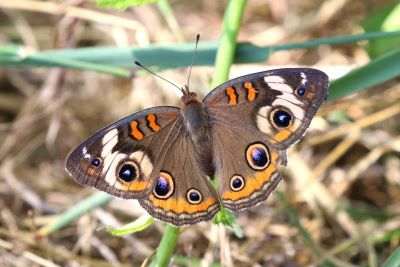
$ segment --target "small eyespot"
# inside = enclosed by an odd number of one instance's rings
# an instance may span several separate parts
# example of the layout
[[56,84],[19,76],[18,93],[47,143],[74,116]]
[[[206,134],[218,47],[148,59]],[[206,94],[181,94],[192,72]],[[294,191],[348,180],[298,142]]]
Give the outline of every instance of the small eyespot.
[[237,175],[233,175],[230,181],[230,188],[234,191],[236,192],[242,190],[244,188],[245,184],[245,182],[242,176]]
[[263,170],[268,167],[268,166],[270,162],[268,148],[262,143],[254,143],[249,146],[246,150],[246,159],[251,168],[257,170]]
[[124,181],[125,182],[130,182],[137,178],[139,174],[138,171],[138,169],[135,163],[133,162],[125,162],[119,169],[118,174],[118,178]]
[[273,123],[278,127],[281,128],[285,128],[289,126],[291,124],[292,120],[292,115],[288,112],[284,110],[280,109],[273,111],[272,116]]
[[197,190],[192,188],[193,189],[188,190],[187,195],[187,200],[192,204],[198,204],[202,201],[202,197],[201,193]]
[[302,97],[303,96],[304,96],[307,90],[306,87],[302,86],[298,88],[297,87],[296,93],[297,95]]
[[160,175],[156,182],[153,192],[156,197],[162,199],[166,199],[170,196],[171,196],[174,190],[174,183],[173,179],[171,175],[165,172],[160,172]]
[[93,159],[90,164],[91,165],[94,167],[99,167],[102,163],[102,159],[98,157],[97,157]]

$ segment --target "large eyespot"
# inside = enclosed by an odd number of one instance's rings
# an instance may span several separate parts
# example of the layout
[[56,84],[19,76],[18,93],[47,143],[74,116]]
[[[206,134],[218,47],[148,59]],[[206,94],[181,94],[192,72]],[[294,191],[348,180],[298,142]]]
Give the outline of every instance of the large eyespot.
[[102,164],[102,159],[98,157],[94,158],[91,162],[90,165],[97,168],[98,167]]
[[230,181],[230,186],[231,190],[236,191],[234,192],[239,191],[243,189],[245,185],[245,182],[243,177],[238,175],[233,175]]
[[291,123],[293,119],[293,116],[287,111],[282,109],[278,109],[271,112],[271,118],[275,126],[279,128],[284,128],[288,127]]
[[255,170],[264,170],[268,166],[270,162],[268,148],[262,143],[254,143],[249,146],[246,150],[246,159],[251,168]]
[[174,183],[173,179],[171,175],[165,172],[160,172],[160,176],[156,181],[156,183],[153,192],[156,197],[162,199],[166,199],[170,196],[171,196],[174,191]]
[[202,201],[202,197],[201,193],[197,190],[192,188],[193,189],[188,190],[187,195],[186,194],[187,199],[190,204],[198,204]]
[[296,92],[296,95],[301,97],[304,96],[307,90],[308,89],[304,86],[299,86],[301,87],[297,88],[295,92]]
[[139,174],[139,170],[136,163],[132,161],[125,161],[119,168],[117,177],[125,182],[130,182],[138,178]]

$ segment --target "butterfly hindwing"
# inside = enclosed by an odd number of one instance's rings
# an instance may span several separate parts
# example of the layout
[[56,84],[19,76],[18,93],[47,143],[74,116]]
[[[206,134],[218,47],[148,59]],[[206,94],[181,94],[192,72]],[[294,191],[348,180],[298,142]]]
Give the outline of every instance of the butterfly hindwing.
[[[252,134],[242,128],[220,127],[216,127],[212,130],[213,142],[215,145],[214,156],[214,160],[216,168],[216,176],[218,180],[218,190],[222,204],[227,208],[231,210],[241,210],[255,205],[266,199],[279,183],[283,179],[277,169],[278,163],[281,164],[285,161],[285,153],[275,149],[264,141],[260,141],[257,135]],[[223,146],[225,150],[216,149]]]
[[211,219],[218,212],[220,205],[217,195],[205,173],[200,167],[199,160],[192,142],[187,135],[182,132],[182,134],[177,135],[168,146],[168,150],[161,168],[159,177],[153,180],[152,191],[143,198],[139,199],[139,203],[155,218],[178,225],[192,224],[197,222]]

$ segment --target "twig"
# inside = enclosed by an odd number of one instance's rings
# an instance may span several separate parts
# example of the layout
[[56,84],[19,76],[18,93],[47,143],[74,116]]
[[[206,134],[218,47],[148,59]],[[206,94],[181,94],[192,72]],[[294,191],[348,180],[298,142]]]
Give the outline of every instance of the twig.
[[339,137],[345,135],[350,132],[357,130],[362,129],[390,118],[400,114],[400,104],[394,104],[394,105],[379,111],[371,115],[365,117],[353,123],[340,126],[338,128],[316,138],[311,139],[305,142],[308,145],[315,145],[323,143]]

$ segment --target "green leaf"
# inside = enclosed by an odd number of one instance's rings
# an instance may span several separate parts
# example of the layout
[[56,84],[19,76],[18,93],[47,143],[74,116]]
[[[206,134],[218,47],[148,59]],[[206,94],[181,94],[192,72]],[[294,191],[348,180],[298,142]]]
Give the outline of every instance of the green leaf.
[[339,98],[379,84],[396,77],[400,76],[400,48],[382,56],[359,68],[352,71],[346,75],[332,82],[330,86],[328,100],[335,100]]
[[140,217],[136,220],[119,228],[106,228],[106,231],[114,236],[121,236],[131,234],[145,229],[151,225],[154,221],[154,218],[149,215],[150,214],[145,214]]
[[133,6],[136,6],[144,4],[153,3],[157,1],[158,0],[94,0],[98,6],[100,6],[106,8],[112,8],[119,9],[123,10]]
[[390,31],[395,31],[400,29],[400,3],[398,3],[391,11],[385,19],[382,24],[382,30],[389,32]]
[[391,255],[382,266],[383,267],[400,267],[400,247],[398,247]]
[[[400,30],[400,3],[396,3],[385,7],[381,9],[370,14],[363,24],[364,30],[367,32],[373,32],[378,31],[389,32],[396,31]],[[400,36],[395,38],[387,39],[381,39],[371,40],[366,47],[369,54],[371,58],[375,58],[385,53],[394,49],[398,48],[400,44]]]
[[221,209],[213,219],[213,223],[216,224],[220,223],[222,224],[228,229],[234,233],[236,237],[241,238],[244,236],[243,232],[239,225],[236,222],[234,213],[222,207],[221,208]]

